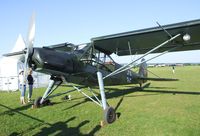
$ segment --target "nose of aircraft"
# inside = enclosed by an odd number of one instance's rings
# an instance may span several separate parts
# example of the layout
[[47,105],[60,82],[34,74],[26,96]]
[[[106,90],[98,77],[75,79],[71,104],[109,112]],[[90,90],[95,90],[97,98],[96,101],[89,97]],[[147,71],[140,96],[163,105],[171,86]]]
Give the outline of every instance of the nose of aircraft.
[[28,62],[32,63],[30,65],[35,68],[32,68],[36,70],[39,69],[43,69],[62,72],[68,73],[72,73],[74,72],[74,68],[76,56],[70,53],[58,51],[49,49],[41,48],[34,48],[34,52],[31,58],[33,58]]

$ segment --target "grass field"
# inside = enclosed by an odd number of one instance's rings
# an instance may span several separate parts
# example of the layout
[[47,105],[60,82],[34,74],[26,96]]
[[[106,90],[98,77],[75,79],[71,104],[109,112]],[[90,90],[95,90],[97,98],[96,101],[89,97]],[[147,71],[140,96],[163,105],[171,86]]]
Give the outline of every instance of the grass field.
[[[100,121],[103,115],[102,109],[81,95],[80,93],[76,92],[71,93],[73,99],[71,101],[65,100],[61,100],[62,96],[57,97],[52,99],[54,106],[48,106],[37,109],[32,109],[30,104],[23,106],[19,104],[19,92],[15,92],[11,93],[3,92],[0,93],[0,136],[9,135],[33,135],[37,136],[52,135],[87,135],[110,136],[142,136],[146,135],[159,136],[165,135],[182,136],[200,136],[200,66],[189,66],[185,67],[176,67],[175,75],[172,72],[172,67],[152,68],[148,69],[161,77],[171,77],[180,79],[180,81],[172,82],[151,82],[150,86],[141,91],[137,85],[133,85],[115,86],[107,87],[106,92],[109,104],[113,106],[119,116],[115,123],[100,128]],[[33,95],[33,99],[42,95],[45,89],[34,89]],[[72,89],[61,87],[56,92],[60,92],[63,90]],[[151,77],[154,77],[150,74]]]

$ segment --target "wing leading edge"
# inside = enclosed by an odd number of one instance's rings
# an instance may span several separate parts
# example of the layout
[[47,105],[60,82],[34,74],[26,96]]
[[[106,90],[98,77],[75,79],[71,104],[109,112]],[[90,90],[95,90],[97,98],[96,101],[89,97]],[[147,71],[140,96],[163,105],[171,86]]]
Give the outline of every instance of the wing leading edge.
[[[163,28],[168,32],[173,36],[179,34],[181,34],[181,36],[170,43],[164,46],[153,52],[154,53],[159,53],[168,50],[172,48],[179,47],[172,51],[200,50],[200,18],[199,20],[195,20],[184,22],[169,25],[161,26],[164,28],[159,27],[155,27],[133,31],[122,33],[93,38],[91,40],[93,44],[96,49],[109,55],[113,53],[115,53],[120,56],[126,55],[130,55],[130,51],[133,54],[143,54],[152,49],[156,46],[170,38],[168,34],[163,30]],[[189,34],[191,38],[191,39],[187,42],[182,39],[185,34]]]

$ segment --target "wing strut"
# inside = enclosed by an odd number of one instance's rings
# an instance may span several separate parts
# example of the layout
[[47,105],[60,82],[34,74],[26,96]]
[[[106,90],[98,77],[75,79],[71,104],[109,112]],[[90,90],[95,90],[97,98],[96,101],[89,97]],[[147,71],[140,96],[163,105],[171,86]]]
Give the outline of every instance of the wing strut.
[[161,28],[166,34],[172,38],[172,35],[165,29],[163,28],[165,27],[161,26],[157,21],[156,23],[157,23],[159,27],[161,27]]
[[[181,47],[183,46],[178,46],[176,47],[175,47],[166,51],[164,51],[164,52],[157,55],[142,62],[138,63],[135,65],[133,66],[137,66],[145,62],[147,62],[156,58],[170,52],[171,51]],[[132,68],[132,67],[131,66],[131,68]],[[126,68],[126,70],[127,70],[127,69]]]
[[180,34],[178,34],[174,36],[168,40],[162,43],[146,53],[145,54],[134,61],[133,61],[130,63],[114,71],[103,78],[104,79],[108,77],[113,76],[120,73],[125,71],[131,68],[129,67],[134,64],[134,63],[142,58],[143,58],[148,55],[154,51],[167,44],[178,37],[182,35]]
[[130,43],[130,41],[128,41],[128,46],[130,54],[131,55],[132,55]]

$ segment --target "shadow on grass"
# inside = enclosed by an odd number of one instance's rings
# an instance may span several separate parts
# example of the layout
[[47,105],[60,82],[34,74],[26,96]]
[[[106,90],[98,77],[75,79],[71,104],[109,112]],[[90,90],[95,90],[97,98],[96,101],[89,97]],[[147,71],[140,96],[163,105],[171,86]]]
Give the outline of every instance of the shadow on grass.
[[121,114],[120,112],[117,112],[117,110],[121,104],[124,98],[124,97],[123,95],[117,104],[114,109],[116,113],[117,118],[120,118]]
[[[66,121],[60,121],[53,124],[48,127],[44,127],[40,129],[40,131],[32,135],[35,136],[43,136],[50,135],[65,136],[69,136],[67,135],[72,136],[72,135],[81,136],[94,136],[96,132],[100,130],[101,128],[101,126],[99,125],[95,126],[88,134],[85,134],[80,131],[81,127],[82,127],[91,121],[86,120],[81,122],[81,123],[77,124],[79,125],[75,127],[69,127],[68,123],[69,125],[70,121],[76,120],[75,119],[76,117],[72,117]],[[26,130],[26,131],[22,133],[14,132],[9,135],[10,136],[15,136],[20,135],[27,134],[30,132]],[[36,128],[35,126],[34,129]]]
[[[122,90],[117,88],[106,88],[108,89],[108,93],[107,91],[106,94],[107,99],[117,97],[123,96],[122,97],[117,104],[115,108],[115,111],[117,111],[117,110],[121,104],[124,99],[124,97],[138,97],[145,96],[156,95],[160,95],[161,93],[166,94],[174,94],[172,95],[178,94],[195,95],[200,95],[200,92],[188,91],[172,91],[168,89],[175,89],[176,88],[164,87],[149,87],[150,85],[150,83],[145,84],[142,88],[138,87],[133,87],[126,89]],[[134,93],[137,92],[145,92],[145,94],[131,95],[127,95],[133,93]],[[150,90],[143,90],[146,88],[150,88]],[[161,90],[163,89],[167,89],[168,90]],[[119,114],[121,115],[120,112]]]
[[[164,93],[181,94],[188,94],[199,95],[200,93],[200,92],[182,91],[171,91],[168,89],[174,89],[176,88],[164,87],[150,87],[150,83],[145,83],[142,88],[137,86],[135,87],[128,85],[126,86],[131,88],[125,89],[112,88],[106,87],[106,91],[107,90],[105,93],[106,95],[106,99],[121,97],[122,95],[122,97],[119,101],[114,109],[115,109],[116,112],[118,108],[122,102],[124,98],[124,96],[127,97],[133,97],[146,96],[155,95],[159,95],[159,93]],[[80,105],[84,104],[91,101],[87,98],[84,99],[84,97],[79,97],[81,98],[75,98],[70,101],[66,101],[69,102],[73,102],[75,100],[82,99],[84,100],[80,101],[69,107],[62,110],[68,110]],[[131,96],[127,94],[135,93],[133,92],[146,92],[149,94],[133,95]],[[96,94],[98,99],[101,100],[101,97],[99,93],[94,93]],[[143,90],[146,88],[150,88],[152,90]],[[163,89],[167,89],[168,90],[163,90]],[[93,98],[94,100],[94,97],[90,97]],[[151,95],[150,93],[151,91]],[[154,89],[156,90],[153,90]]]
[[[133,93],[141,90],[141,88],[139,87],[135,87],[133,88],[124,90],[113,88],[107,88],[108,91],[105,92],[106,96],[106,99],[110,99],[115,97],[118,98],[116,97],[121,97],[119,101],[114,108],[114,109],[116,113],[118,118],[121,116],[121,113],[117,112],[117,111],[124,99],[124,97],[125,95]],[[85,98],[84,100],[83,98],[83,101],[77,103],[67,108],[63,109],[64,110],[68,110],[73,108],[79,106],[88,102],[91,102],[89,98]],[[101,98],[100,94],[97,94],[97,97],[100,101],[101,99]],[[91,98],[95,99],[94,97]],[[151,95],[153,95],[152,93]]]
[[[41,123],[40,124],[36,126],[32,126],[27,130],[25,130],[25,134],[34,129],[37,127],[41,127],[42,125],[46,124],[45,127],[41,128],[40,132],[39,132],[34,136],[45,135],[78,135],[82,136],[87,135],[95,135],[95,133],[101,129],[100,125],[95,126],[88,134],[83,134],[80,130],[81,128],[90,122],[89,120],[85,120],[80,123],[75,127],[69,127],[69,122],[73,121],[77,117],[73,117],[65,121],[60,121],[53,124],[47,123],[44,121],[26,114],[20,111],[27,109],[31,105],[27,105],[14,109],[11,108],[2,104],[0,104],[0,108],[1,107],[8,109],[8,111],[6,111],[0,114],[1,115],[3,115],[7,113],[9,115],[20,114],[24,116],[37,121]],[[164,88],[160,87],[154,87],[156,88],[152,87],[148,88],[151,90],[144,90],[139,87],[133,87],[126,89],[122,90],[117,88],[109,88],[106,92],[106,98],[108,99],[116,97],[120,98],[114,109],[115,109],[116,112],[122,103],[123,103],[124,97],[136,97],[154,95],[160,95],[161,93],[166,94],[183,94],[196,95],[200,95],[200,92],[184,91],[171,91],[169,88],[165,87]],[[80,102],[73,105],[67,108],[68,109],[78,106],[87,102],[90,101],[87,97]],[[136,92],[145,92],[144,94],[132,95],[133,96],[127,94],[132,94]],[[12,136],[20,134],[18,132],[14,132],[10,134]],[[144,88],[148,87],[148,84],[144,86]],[[73,100],[82,99],[82,97],[81,97],[76,99]],[[117,112],[118,116],[122,114]],[[96,97],[100,98],[100,94]],[[166,89],[167,90],[162,90],[162,89]]]
[[177,94],[185,94],[188,95],[186,94],[191,95],[200,95],[200,92],[184,91],[177,91],[163,90],[141,90],[141,92],[150,92],[159,93],[170,94],[174,94],[172,95]]
[[[141,88],[139,87],[134,87],[134,88],[122,90],[123,89],[113,88],[106,88],[108,91],[105,92],[106,98],[107,99],[115,98],[116,96],[116,98],[122,96],[122,97],[118,103],[117,104],[115,108],[114,108],[116,112],[118,108],[122,102],[124,98],[123,97],[128,94],[136,92],[141,90]],[[68,110],[80,105],[84,104],[88,102],[90,102],[92,101],[88,98],[84,98],[86,99],[83,99],[83,101],[81,101],[67,108],[63,109],[64,110]],[[101,98],[100,94],[97,94],[97,97],[100,101],[101,99]],[[95,99],[96,98],[92,96],[91,98]]]
[[84,134],[80,131],[81,127],[82,127],[90,122],[91,121],[86,120],[81,122],[81,123],[77,124],[79,125],[75,127],[69,127],[69,122],[75,120],[76,117],[73,117],[69,119],[68,120],[63,122],[61,121],[57,122],[53,124],[49,127],[43,127],[40,132],[37,132],[39,133],[32,135],[35,136],[41,136],[50,135],[67,136],[75,135],[80,136],[84,136],[88,135],[93,136],[96,132],[100,130],[100,125],[98,125],[87,134]]
[[[188,91],[173,91],[169,89],[174,89],[176,88],[162,87],[149,87],[150,85],[150,83],[145,84],[142,88],[138,87],[134,87],[122,90],[117,88],[107,88],[112,92],[107,94],[110,94],[110,97],[116,97],[120,95],[121,93],[121,95],[125,94],[123,95],[129,94],[135,92],[141,92],[154,93],[156,94],[147,94],[133,96],[135,97],[140,96],[155,95],[157,94],[155,93],[164,93],[179,94],[184,94],[188,95],[186,94],[193,95],[200,95],[200,92]],[[147,90],[143,90],[146,88],[151,88]],[[126,97],[128,97],[127,95]],[[163,90],[164,89],[166,90]]]
[[[183,91],[170,91],[170,89],[174,89],[176,88],[164,87],[150,87],[150,83],[146,83],[148,84],[144,84],[144,86],[142,88],[138,87],[134,87],[129,85],[126,87],[131,87],[127,89],[124,89],[112,88],[106,87],[106,91],[107,90],[105,93],[106,95],[106,99],[108,99],[122,96],[131,97],[147,96],[152,95],[158,95],[158,93],[164,93],[181,94],[188,94],[199,95],[200,93],[200,92]],[[80,105],[85,103],[89,101],[88,97],[87,99],[86,97],[84,100],[69,107],[63,110],[67,110]],[[149,94],[144,94],[131,96],[127,94],[135,93],[133,92],[146,92]],[[122,102],[124,98],[121,98],[116,107],[115,108],[116,111]],[[100,94],[97,94],[97,98],[99,98],[101,100]],[[150,88],[152,90],[143,90],[146,88]],[[151,94],[148,93],[152,92],[151,93]],[[129,96],[125,96],[127,95],[128,95]],[[93,96],[92,98],[94,98]],[[164,89],[166,90],[163,90]]]
[[[29,129],[25,130],[24,129],[22,133],[14,132],[9,135],[11,136],[19,135],[23,135],[23,134],[28,132],[40,126],[45,124],[46,125],[52,126],[51,125],[51,124],[44,121],[35,117],[31,116],[20,111],[20,109],[24,109],[24,108],[26,109],[27,107],[26,106],[30,107],[29,106],[31,105],[27,105],[23,108],[24,107],[14,109],[2,104],[0,104],[0,108],[1,107],[8,109],[8,111],[4,112],[3,115],[10,115],[9,113],[13,113],[11,115],[15,115],[15,114],[17,115],[18,114],[28,118],[36,121],[40,123],[34,126],[31,126]],[[4,114],[7,113],[9,114]]]
[[6,112],[8,112],[12,111],[14,114],[18,114],[33,120],[40,122],[39,124],[32,126],[31,126],[27,129],[26,130],[22,130],[22,132],[13,132],[8,136],[14,136],[19,135],[28,134],[30,131],[42,126],[42,125],[49,126],[47,127],[43,127],[40,132],[34,135],[37,136],[41,136],[48,135],[56,133],[56,135],[76,135],[80,136],[87,135],[93,135],[98,131],[101,129],[100,125],[98,125],[91,130],[88,134],[83,134],[80,132],[80,128],[90,122],[87,120],[84,121],[80,123],[79,124],[77,127],[68,127],[67,123],[68,123],[76,118],[77,117],[73,117],[71,118],[66,121],[62,122],[62,121],[52,124],[46,122],[42,120],[26,114],[18,110],[21,108],[13,109],[5,105],[1,104],[0,105],[0,106],[4,108],[8,109],[10,110]]
[[[161,95],[161,93],[166,94],[183,94],[196,95],[200,95],[200,92],[182,91],[172,91],[169,89],[174,89],[176,88],[164,87],[149,87],[150,85],[150,83],[146,83],[142,88],[138,87],[131,87],[127,89],[111,88],[106,88],[107,91],[105,92],[106,96],[106,99],[116,98],[121,97],[114,108],[115,111],[118,117],[118,119],[121,115],[121,113],[117,112],[119,107],[123,103],[124,97],[141,97],[155,95]],[[86,103],[91,101],[87,98],[86,98],[81,101],[67,108],[63,109],[64,110],[68,110]],[[142,92],[145,94],[129,95],[132,94],[136,92]],[[101,100],[100,94],[97,94],[97,98],[99,98]],[[145,88],[149,88],[149,90],[145,90]],[[94,98],[93,96],[92,98]]]
[[[132,90],[126,91],[122,90],[124,91],[117,91],[109,92],[105,92],[106,96],[106,99],[108,99],[116,97],[123,96],[130,93],[134,93],[133,92]],[[83,98],[83,101],[77,103],[69,107],[64,109],[64,110],[68,110],[80,105],[84,104],[91,101],[90,100],[89,98],[85,98],[84,100]],[[101,99],[101,97],[99,93],[97,96],[97,97],[100,101]],[[118,105],[117,108],[123,100],[123,98],[119,104],[118,102]],[[92,96],[91,98],[95,99],[96,98]],[[116,107],[115,109],[117,109]]]
[[12,116],[16,114],[17,113],[22,113],[20,112],[28,109],[31,108],[31,107],[32,106],[30,102],[29,104],[23,105],[19,107],[14,109],[2,104],[0,104],[0,106],[5,108],[8,109],[8,110],[1,113],[0,112],[0,116],[3,115],[8,115]]

